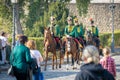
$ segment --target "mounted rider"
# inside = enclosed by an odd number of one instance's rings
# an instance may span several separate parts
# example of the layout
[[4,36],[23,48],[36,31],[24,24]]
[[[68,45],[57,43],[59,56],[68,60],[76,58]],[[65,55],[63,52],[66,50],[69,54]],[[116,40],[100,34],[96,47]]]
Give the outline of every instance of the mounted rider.
[[74,19],[74,26],[76,30],[75,33],[76,31],[75,36],[75,37],[80,43],[81,45],[82,43],[81,47],[83,47],[85,43],[84,36],[85,31],[83,27],[83,26],[82,22],[81,24],[79,24],[78,19],[76,16]]
[[63,39],[62,46],[62,51],[64,54],[65,50],[65,42],[66,44],[65,38],[71,36],[71,37],[75,37],[75,31],[74,26],[72,22],[72,17],[68,16],[67,19],[67,23],[69,24],[65,27],[64,31],[64,35],[62,39]]
[[92,34],[92,37],[95,43],[96,43],[96,47],[100,48],[99,47],[100,42],[99,37],[99,32],[98,27],[94,26],[94,22],[92,18],[90,20],[91,23],[90,30]]
[[60,48],[60,38],[61,36],[60,31],[60,27],[57,23],[56,25],[56,18],[53,16],[51,16],[50,19],[50,25],[48,27],[50,28],[51,34],[55,40],[57,45],[56,44],[57,49]]
[[[72,21],[72,17],[69,16],[67,19],[67,23],[69,24],[65,27],[65,32],[64,30],[65,37],[69,37],[69,36],[73,38],[76,43],[76,45],[79,51],[79,44],[80,44],[78,40],[76,38],[76,34],[77,28],[73,25]],[[65,48],[65,39],[62,45],[63,47],[62,49],[64,52]],[[63,37],[63,39],[64,39],[64,38]]]

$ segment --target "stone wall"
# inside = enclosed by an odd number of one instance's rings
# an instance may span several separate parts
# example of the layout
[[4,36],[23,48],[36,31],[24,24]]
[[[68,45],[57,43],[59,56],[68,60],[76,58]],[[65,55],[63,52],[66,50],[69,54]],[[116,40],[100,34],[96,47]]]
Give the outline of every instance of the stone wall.
[[[80,17],[77,10],[76,5],[73,3],[69,4],[68,6],[70,13],[70,15],[74,15],[78,16],[79,20],[79,22],[82,22],[87,28],[90,24],[89,19],[92,18],[93,18],[94,22],[95,20],[95,25],[97,25],[99,29],[100,32],[108,32],[112,30],[112,15],[111,11],[109,7],[110,4],[108,3],[93,3],[89,5],[88,12],[85,18],[85,16]],[[120,3],[116,3],[115,6],[116,6],[115,10],[114,23],[114,29],[116,30],[120,29]]]

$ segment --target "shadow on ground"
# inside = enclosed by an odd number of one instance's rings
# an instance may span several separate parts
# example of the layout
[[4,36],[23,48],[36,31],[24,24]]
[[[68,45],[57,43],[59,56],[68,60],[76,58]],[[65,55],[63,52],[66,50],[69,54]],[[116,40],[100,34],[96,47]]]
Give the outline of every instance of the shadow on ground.
[[66,72],[62,71],[64,72],[60,71],[62,72],[57,71],[53,72],[54,71],[51,71],[47,72],[43,72],[43,73],[45,77],[45,79],[47,79],[58,78],[67,76],[76,75],[77,73],[78,72],[68,71]]

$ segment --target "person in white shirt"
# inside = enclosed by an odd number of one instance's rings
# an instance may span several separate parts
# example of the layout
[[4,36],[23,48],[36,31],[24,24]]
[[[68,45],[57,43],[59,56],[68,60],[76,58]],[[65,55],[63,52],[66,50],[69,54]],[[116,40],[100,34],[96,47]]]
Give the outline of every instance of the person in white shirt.
[[2,44],[2,63],[1,61],[2,64],[6,63],[6,46],[7,42],[6,33],[5,32],[1,32],[1,36],[0,37]]
[[40,68],[40,64],[43,60],[43,58],[40,52],[36,49],[36,45],[34,41],[33,40],[29,40],[27,43],[27,46],[30,50],[30,54],[32,58],[36,58],[38,66],[39,71],[33,74],[33,76],[34,80],[42,80],[39,78],[41,78],[40,74],[41,74]]

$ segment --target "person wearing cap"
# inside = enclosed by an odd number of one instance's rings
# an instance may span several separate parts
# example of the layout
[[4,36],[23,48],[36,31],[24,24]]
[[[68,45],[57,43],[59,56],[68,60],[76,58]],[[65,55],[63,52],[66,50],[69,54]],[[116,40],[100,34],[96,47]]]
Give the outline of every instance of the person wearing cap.
[[90,21],[91,23],[90,31],[92,32],[92,36],[95,43],[96,43],[96,47],[100,48],[99,47],[99,42],[100,44],[99,36],[99,32],[98,28],[94,25],[94,21],[91,17]]
[[76,31],[75,36],[75,37],[79,42],[80,40],[81,45],[82,43],[81,47],[83,47],[84,43],[84,29],[82,24],[83,23],[79,24],[77,16],[74,20],[74,26],[76,29],[75,33]]
[[72,22],[72,17],[68,16],[67,19],[67,23],[69,24],[65,27],[64,32],[65,37],[64,35],[63,37],[62,50],[63,53],[65,50],[65,42],[66,44],[65,38],[70,36],[74,38],[75,38],[75,35],[76,31],[75,33],[76,29],[75,30],[74,26]]
[[65,36],[69,36],[68,35],[72,37],[75,37],[75,31],[76,31],[72,22],[72,17],[69,16],[67,19],[67,23],[69,24],[65,27],[65,33],[64,31]]
[[91,29],[90,29],[92,33],[93,37],[98,37],[99,36],[99,32],[98,28],[94,25],[94,21],[91,19],[90,18],[91,25]]
[[60,31],[60,27],[57,23],[56,25],[56,18],[53,16],[51,16],[50,19],[50,25],[47,26],[50,28],[51,33],[55,40],[57,45],[56,46],[58,49],[60,46],[60,39],[61,35]]

